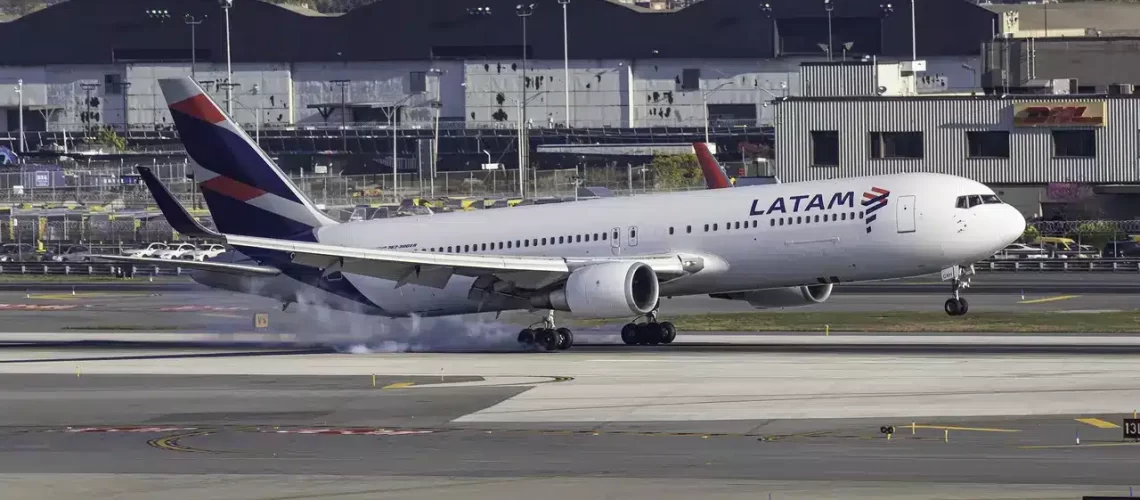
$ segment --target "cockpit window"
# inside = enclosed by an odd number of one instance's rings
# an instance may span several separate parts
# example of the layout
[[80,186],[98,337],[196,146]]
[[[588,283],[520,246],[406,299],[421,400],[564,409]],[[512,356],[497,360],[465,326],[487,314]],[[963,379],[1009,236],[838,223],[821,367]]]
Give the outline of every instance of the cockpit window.
[[985,204],[1000,204],[1004,203],[995,195],[991,194],[986,194],[984,195],[970,195],[958,197],[956,201],[956,208],[963,209],[971,208],[978,205]]

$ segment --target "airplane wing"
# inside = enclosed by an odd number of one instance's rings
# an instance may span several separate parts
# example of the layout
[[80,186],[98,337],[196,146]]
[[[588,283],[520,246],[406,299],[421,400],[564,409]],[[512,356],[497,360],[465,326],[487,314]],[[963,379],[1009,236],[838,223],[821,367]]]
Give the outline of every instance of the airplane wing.
[[453,275],[475,277],[488,287],[497,281],[505,282],[511,289],[538,290],[561,282],[575,269],[604,262],[617,261],[643,262],[655,270],[662,282],[696,272],[704,268],[704,259],[699,256],[667,255],[630,257],[572,258],[529,256],[507,256],[471,254],[454,254],[368,249],[275,239],[230,235],[225,235],[227,242],[234,247],[249,247],[288,253],[293,263],[322,269],[327,273],[338,271],[396,281],[398,287],[411,284],[443,289]]
[[204,227],[187,212],[177,201],[164,185],[154,175],[149,168],[140,166],[136,169],[147,186],[167,221],[176,231],[188,236],[204,238],[221,238],[222,235]]
[[208,261],[172,260],[154,258],[105,255],[92,255],[92,258],[108,261],[130,263],[141,265],[154,265],[167,267],[173,265],[190,269],[217,272],[230,274],[260,276],[273,276],[280,274],[280,270],[272,267]]

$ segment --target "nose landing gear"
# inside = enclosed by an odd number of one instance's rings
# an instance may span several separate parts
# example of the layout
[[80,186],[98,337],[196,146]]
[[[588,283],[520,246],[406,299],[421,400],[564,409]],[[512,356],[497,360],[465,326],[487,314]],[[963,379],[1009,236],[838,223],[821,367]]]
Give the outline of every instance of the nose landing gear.
[[975,272],[973,265],[964,269],[959,266],[955,266],[946,270],[943,270],[942,275],[944,280],[949,279],[951,282],[951,289],[953,297],[947,300],[944,305],[944,309],[947,314],[953,316],[965,315],[968,311],[969,304],[965,298],[960,297],[960,290],[969,287],[970,283],[970,278]]

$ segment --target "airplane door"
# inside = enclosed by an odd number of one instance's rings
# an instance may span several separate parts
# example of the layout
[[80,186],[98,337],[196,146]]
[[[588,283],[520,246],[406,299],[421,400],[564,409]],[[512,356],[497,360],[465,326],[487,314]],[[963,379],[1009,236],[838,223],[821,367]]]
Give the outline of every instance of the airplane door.
[[910,195],[906,196],[901,196],[898,200],[896,211],[897,229],[898,233],[907,233],[916,231],[915,213],[915,196]]
[[628,245],[632,247],[633,246],[637,246],[638,242],[638,228],[635,226],[629,228],[629,232]]
[[620,255],[620,228],[614,227],[611,232],[611,250],[614,255]]

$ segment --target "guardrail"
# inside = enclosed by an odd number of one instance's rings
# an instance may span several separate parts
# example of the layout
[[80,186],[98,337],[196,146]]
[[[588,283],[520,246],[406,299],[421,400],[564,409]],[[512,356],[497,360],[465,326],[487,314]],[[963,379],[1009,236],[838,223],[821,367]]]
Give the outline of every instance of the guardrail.
[[[169,264],[145,265],[104,262],[0,262],[0,275],[21,275],[98,277],[188,276],[191,269],[182,267],[175,262]],[[981,272],[1123,272],[1140,273],[1140,260],[1076,259],[997,259],[983,261],[975,264],[976,271]]]

